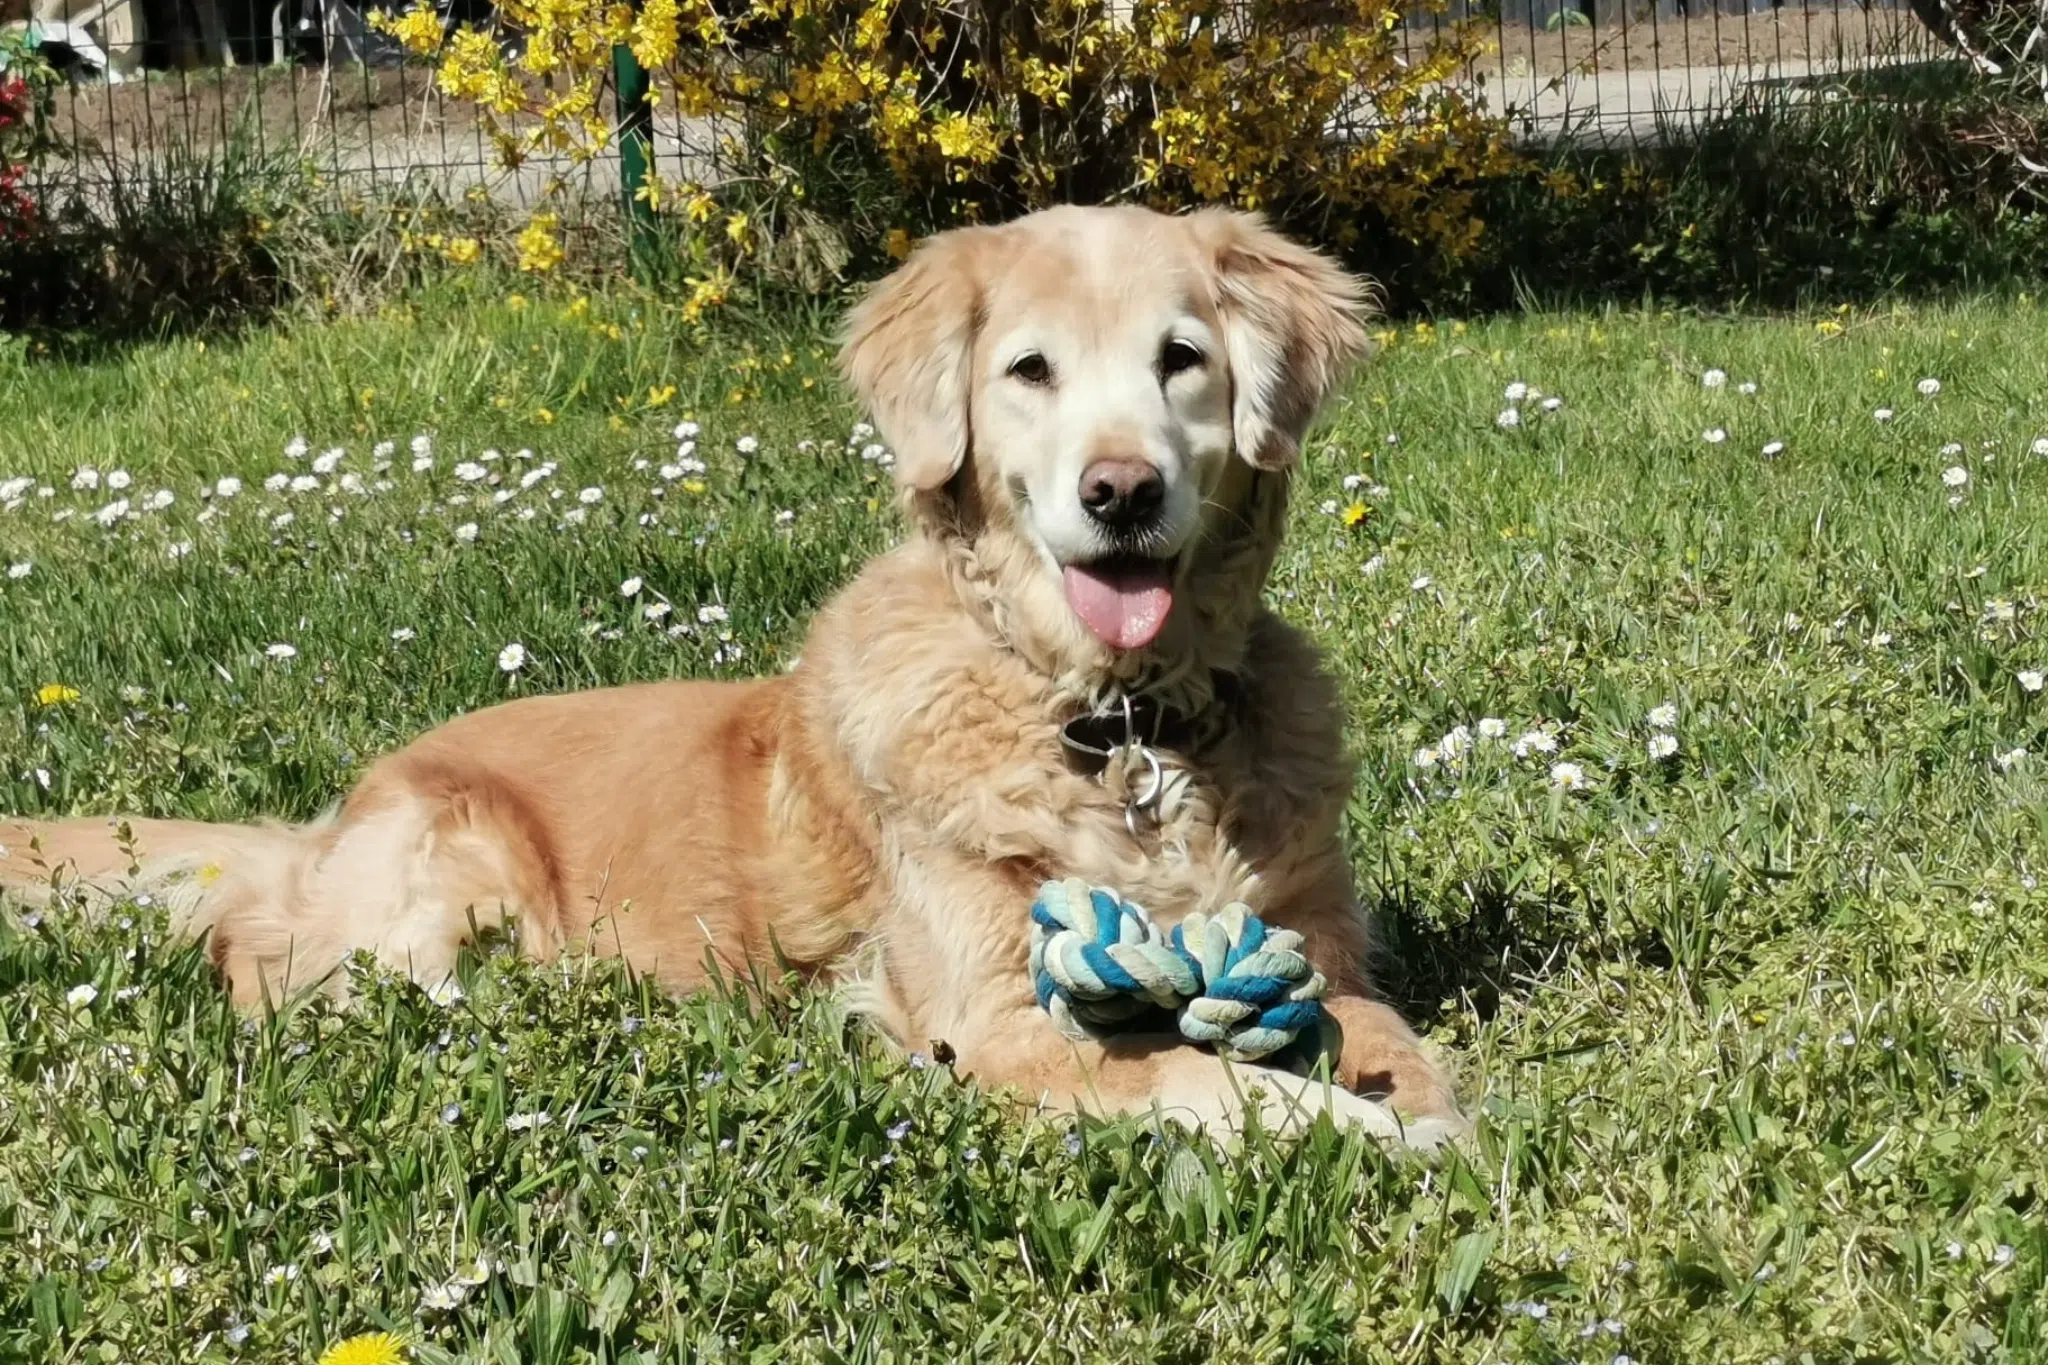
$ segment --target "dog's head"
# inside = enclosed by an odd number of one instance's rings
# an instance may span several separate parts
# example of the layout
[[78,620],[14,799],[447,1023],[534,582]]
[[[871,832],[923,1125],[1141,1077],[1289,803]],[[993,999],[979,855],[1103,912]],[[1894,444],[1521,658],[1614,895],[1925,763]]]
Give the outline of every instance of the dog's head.
[[[1297,461],[1307,424],[1364,346],[1365,286],[1325,258],[1270,231],[1256,216],[1214,209],[1178,218],[1133,208],[1057,208],[995,227],[955,230],[930,239],[853,312],[841,362],[895,453],[897,478],[924,524],[965,540],[1002,603],[1012,635],[1025,628],[1067,668],[1130,677],[1134,661],[1166,662],[1201,652],[1218,594],[1254,598],[1271,559],[1270,536],[1278,529],[1277,490],[1263,516],[1250,505]],[[1248,609],[1223,613],[1242,625]]]

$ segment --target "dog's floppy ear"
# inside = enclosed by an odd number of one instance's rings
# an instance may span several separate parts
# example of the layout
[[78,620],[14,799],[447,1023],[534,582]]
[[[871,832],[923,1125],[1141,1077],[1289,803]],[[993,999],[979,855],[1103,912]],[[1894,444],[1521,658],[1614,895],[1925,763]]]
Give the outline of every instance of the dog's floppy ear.
[[1328,395],[1345,379],[1367,345],[1363,324],[1370,311],[1368,284],[1320,253],[1293,242],[1270,229],[1258,214],[1209,208],[1190,215],[1189,224],[1213,263],[1216,297],[1233,384],[1233,428],[1238,454],[1258,469],[1280,469],[1296,463],[1307,427]]
[[924,492],[939,488],[959,470],[968,451],[972,350],[981,310],[978,265],[990,228],[963,228],[943,233],[922,244],[906,263],[876,285],[850,316],[840,355],[841,370],[895,454],[896,477],[901,484]]

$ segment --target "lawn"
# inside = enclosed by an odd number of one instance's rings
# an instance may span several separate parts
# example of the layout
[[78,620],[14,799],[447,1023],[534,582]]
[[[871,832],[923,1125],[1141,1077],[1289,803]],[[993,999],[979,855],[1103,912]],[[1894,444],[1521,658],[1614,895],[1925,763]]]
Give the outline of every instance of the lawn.
[[[1362,769],[1349,826],[1359,885],[1386,925],[1385,985],[1455,1062],[1479,1122],[1467,1148],[1430,1164],[1333,1131],[1225,1150],[1132,1126],[1026,1125],[924,1056],[894,1057],[812,995],[664,1000],[610,967],[476,958],[453,1002],[365,973],[360,1004],[238,1020],[149,905],[91,923],[57,906],[0,909],[0,1361],[306,1361],[351,1333],[398,1331],[419,1361],[898,1360],[2032,1361],[2048,1349],[2048,1084],[2048,640],[2048,317],[2024,300],[1890,314],[1724,320],[1632,311],[1401,328],[1313,441],[1273,599],[1322,641],[1342,679]],[[311,816],[417,729],[508,696],[667,676],[742,676],[785,666],[814,607],[895,532],[885,480],[832,379],[823,334],[776,322],[693,337],[624,295],[524,300],[449,287],[379,317],[148,346],[91,364],[0,358],[0,810]]]

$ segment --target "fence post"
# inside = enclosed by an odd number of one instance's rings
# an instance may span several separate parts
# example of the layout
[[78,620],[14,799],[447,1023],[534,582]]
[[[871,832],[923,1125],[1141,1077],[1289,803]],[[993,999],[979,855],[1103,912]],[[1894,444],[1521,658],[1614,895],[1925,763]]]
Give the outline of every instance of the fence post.
[[652,139],[652,107],[649,101],[650,78],[630,48],[623,44],[615,46],[613,56],[617,129],[621,158],[622,188],[632,254],[636,268],[645,268],[653,245],[655,213],[652,206],[639,195],[650,170]]

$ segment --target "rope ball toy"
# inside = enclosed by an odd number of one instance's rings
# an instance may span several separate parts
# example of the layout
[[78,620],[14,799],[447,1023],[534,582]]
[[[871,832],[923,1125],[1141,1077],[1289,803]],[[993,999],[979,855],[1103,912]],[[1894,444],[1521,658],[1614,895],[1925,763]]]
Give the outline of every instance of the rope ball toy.
[[1140,905],[1076,879],[1043,883],[1031,911],[1030,969],[1038,1002],[1068,1037],[1086,1037],[1163,1026],[1169,1016],[1187,1040],[1214,1046],[1220,1055],[1234,1061],[1274,1060],[1303,1037],[1319,1049],[1326,1016],[1321,1003],[1327,984],[1302,955],[1300,933],[1270,928],[1240,902],[1212,915],[1192,914],[1165,936]]

